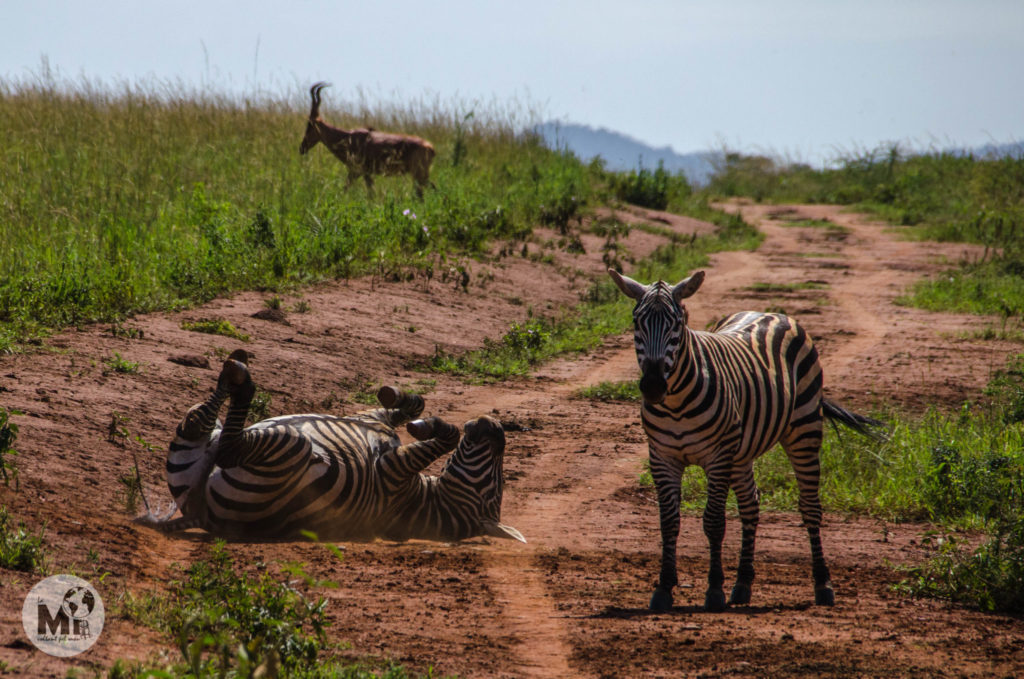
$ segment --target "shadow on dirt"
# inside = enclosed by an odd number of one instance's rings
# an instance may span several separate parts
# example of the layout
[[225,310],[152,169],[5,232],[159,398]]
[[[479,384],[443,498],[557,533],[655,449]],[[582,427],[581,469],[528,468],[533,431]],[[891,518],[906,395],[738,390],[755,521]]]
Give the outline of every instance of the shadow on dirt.
[[[695,615],[708,615],[703,606],[694,605],[690,606],[675,606],[668,612],[653,611],[648,608],[627,608],[611,606],[607,607],[601,612],[581,617],[591,619],[627,619],[662,616]],[[791,604],[767,606],[744,606],[730,607],[714,615],[742,614],[747,615],[756,615],[789,611],[805,611],[811,608],[811,603],[800,603],[798,604]]]

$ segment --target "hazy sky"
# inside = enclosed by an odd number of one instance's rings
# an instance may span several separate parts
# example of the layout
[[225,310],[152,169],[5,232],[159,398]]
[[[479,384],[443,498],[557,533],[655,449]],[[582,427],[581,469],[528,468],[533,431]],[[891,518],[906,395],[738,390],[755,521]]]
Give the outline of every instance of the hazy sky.
[[23,80],[39,73],[43,56],[63,78],[86,77],[112,83],[150,78],[214,85],[221,90],[304,94],[314,80],[331,80],[324,116],[360,91],[389,100],[438,97],[443,101],[512,101],[538,110],[546,117],[610,128],[656,146],[670,145],[679,153],[721,147],[770,152],[809,162],[889,141],[911,141],[921,146],[1024,141],[1024,2],[1013,0],[688,1],[488,2],[407,1],[349,2],[259,0],[231,3],[215,1],[83,0],[78,2],[1,0],[0,5],[0,77]]

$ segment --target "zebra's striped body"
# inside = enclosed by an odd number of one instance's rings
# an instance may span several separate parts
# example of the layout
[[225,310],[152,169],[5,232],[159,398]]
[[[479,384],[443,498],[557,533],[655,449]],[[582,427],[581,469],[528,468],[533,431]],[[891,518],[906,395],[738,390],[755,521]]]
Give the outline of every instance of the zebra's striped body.
[[641,369],[642,421],[648,439],[651,471],[658,493],[662,539],[661,575],[650,606],[663,611],[672,606],[672,590],[677,583],[676,548],[679,527],[680,483],[685,466],[697,464],[706,472],[708,496],[702,524],[710,545],[709,584],[704,605],[711,611],[725,608],[721,546],[725,531],[725,504],[730,487],[736,493],[742,524],[741,556],[731,604],[748,604],[754,574],[753,559],[760,495],[753,477],[753,461],[777,443],[783,446],[795,471],[799,490],[799,508],[810,538],[816,603],[832,605],[834,598],[820,540],[821,510],[818,491],[823,420],[826,416],[859,430],[876,422],[848,412],[823,398],[821,368],[813,341],[792,317],[745,311],[726,318],[711,333],[688,329],[686,312],[680,301],[696,292],[704,278],[702,271],[672,287],[661,281],[646,286],[610,270],[621,291],[638,301],[634,311],[636,350]]
[[[242,429],[254,389],[241,351],[226,362],[216,389],[207,401],[191,408],[177,429],[167,457],[167,481],[181,518],[146,516],[139,521],[167,532],[199,527],[215,535],[241,539],[283,539],[299,537],[306,530],[328,540],[421,539],[452,541],[482,535],[524,539],[516,530],[500,523],[504,434],[499,423],[485,417],[467,423],[461,440],[458,429],[436,418],[411,422],[408,429],[419,441],[402,446],[395,429],[422,413],[423,399],[385,386],[378,395],[384,407],[345,417],[312,414],[275,417]],[[420,474],[430,463],[455,449],[439,477]],[[227,398],[231,398],[224,427],[216,418],[221,406]]]

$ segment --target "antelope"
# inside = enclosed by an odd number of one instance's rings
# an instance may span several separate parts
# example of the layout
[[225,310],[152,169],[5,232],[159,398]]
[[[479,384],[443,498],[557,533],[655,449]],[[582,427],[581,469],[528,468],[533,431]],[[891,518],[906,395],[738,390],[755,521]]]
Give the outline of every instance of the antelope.
[[372,175],[391,175],[407,173],[413,177],[417,196],[422,197],[423,188],[429,184],[429,170],[436,151],[430,142],[415,136],[381,132],[372,128],[342,129],[328,124],[319,115],[322,89],[330,85],[321,81],[310,88],[312,104],[304,136],[299,149],[300,155],[304,155],[320,141],[348,168],[347,189],[361,176],[369,193],[373,192]]

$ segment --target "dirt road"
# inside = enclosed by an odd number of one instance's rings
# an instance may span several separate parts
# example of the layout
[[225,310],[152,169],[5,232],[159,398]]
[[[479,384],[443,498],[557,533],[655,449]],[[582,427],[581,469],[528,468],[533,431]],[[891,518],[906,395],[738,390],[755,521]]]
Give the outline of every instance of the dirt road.
[[[54,337],[49,350],[0,359],[3,406],[21,410],[21,490],[0,489],[0,502],[32,526],[45,524],[54,573],[73,569],[87,579],[106,571],[101,594],[114,602],[124,590],[159,588],[175,573],[171,565],[202,557],[208,544],[203,535],[170,539],[130,524],[117,479],[133,465],[128,450],[106,440],[112,412],[125,416],[123,427],[156,448],[150,453],[134,442],[150,495],[164,499],[161,450],[182,412],[212,389],[219,357],[239,343],[181,330],[181,320],[224,317],[252,336],[253,374],[271,397],[271,414],[305,411],[353,412],[352,394],[378,383],[415,384],[427,388],[427,411],[457,422],[488,413],[509,424],[503,521],[524,533],[529,544],[479,539],[453,545],[422,542],[345,544],[343,562],[310,544],[229,545],[242,564],[304,561],[312,574],[340,584],[329,592],[332,640],[347,643],[350,658],[372,656],[464,677],[785,676],[1021,676],[1024,672],[1024,621],[899,597],[889,589],[899,576],[888,565],[923,561],[922,527],[829,515],[823,535],[838,599],[835,608],[813,607],[807,538],[796,514],[767,513],[760,524],[753,605],[710,615],[701,610],[708,549],[697,517],[684,516],[679,549],[680,586],[672,613],[651,615],[645,608],[658,571],[659,542],[654,497],[636,483],[646,452],[636,404],[590,402],[574,397],[580,386],[637,376],[630,335],[613,338],[589,355],[568,357],[541,368],[532,378],[495,385],[470,385],[414,367],[438,348],[456,352],[503,333],[510,322],[575,301],[591,276],[602,275],[600,240],[587,236],[584,255],[557,251],[554,234],[543,234],[530,247],[553,254],[555,267],[513,256],[474,266],[468,293],[449,283],[356,281],[321,286],[303,295],[312,311],[287,314],[288,325],[252,318],[265,297],[252,292],[179,314],[141,317],[124,324],[143,336],[92,327]],[[963,339],[962,330],[984,327],[985,319],[922,312],[893,303],[912,281],[963,255],[965,247],[904,242],[894,230],[828,206],[790,208],[732,204],[767,234],[759,251],[715,255],[704,286],[687,304],[695,328],[740,309],[781,309],[799,318],[820,345],[828,395],[862,412],[888,402],[914,409],[955,405],[978,391],[1016,346]],[[70,664],[37,654],[22,637],[19,609],[36,577],[0,570],[0,659],[13,676],[64,676]],[[105,668],[117,657],[150,658],[162,645],[158,636],[114,616],[95,647],[75,661]],[[652,221],[684,233],[709,229],[699,222],[639,210],[621,218]],[[137,375],[111,373],[103,363],[115,352],[142,365]],[[626,243],[636,256],[650,251],[660,239],[635,229]],[[739,530],[734,520],[726,537],[726,566],[736,564]],[[214,369],[188,367],[169,359],[207,357]]]

